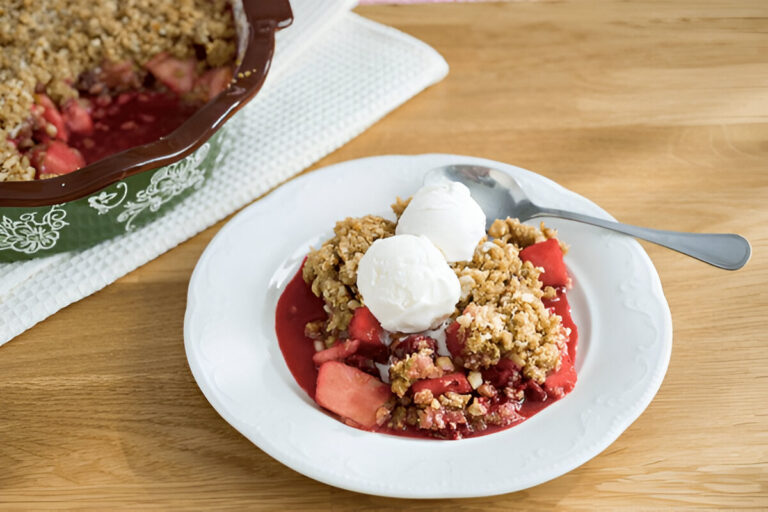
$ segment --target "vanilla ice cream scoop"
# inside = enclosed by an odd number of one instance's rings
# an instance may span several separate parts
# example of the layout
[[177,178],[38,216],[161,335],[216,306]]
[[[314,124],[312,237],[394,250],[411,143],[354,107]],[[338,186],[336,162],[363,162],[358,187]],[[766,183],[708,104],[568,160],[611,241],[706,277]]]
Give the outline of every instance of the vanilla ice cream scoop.
[[394,332],[414,333],[426,330],[442,322],[452,313],[460,295],[460,286],[457,276],[447,263],[444,257],[427,237],[405,234],[377,240],[368,248],[359,263],[357,275],[357,285],[365,304],[386,330]]
[[455,182],[447,182],[438,184],[424,186],[416,192],[399,219],[396,229],[396,234],[409,234],[426,236],[444,255],[448,262],[453,262],[470,260],[478,243],[485,234],[486,217],[481,208],[470,195],[470,191],[465,185]]

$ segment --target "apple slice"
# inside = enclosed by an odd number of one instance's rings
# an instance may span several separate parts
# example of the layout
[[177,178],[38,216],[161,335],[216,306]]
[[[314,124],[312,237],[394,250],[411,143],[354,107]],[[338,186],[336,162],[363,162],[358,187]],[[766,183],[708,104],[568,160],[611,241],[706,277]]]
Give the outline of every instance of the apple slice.
[[46,94],[36,94],[35,96],[37,104],[43,107],[42,118],[56,128],[56,133],[55,138],[66,143],[69,137],[69,133],[63,118],[53,101]]
[[358,369],[337,361],[328,361],[321,366],[318,373],[315,400],[321,406],[358,425],[364,429],[373,429],[376,425],[376,411],[390,399],[391,393],[389,386],[377,378]]
[[436,397],[449,391],[459,393],[468,393],[472,391],[472,387],[464,374],[460,372],[456,372],[437,378],[420,380],[413,383],[411,387],[414,393],[428,389],[432,392],[432,395]]
[[87,109],[76,99],[70,99],[63,105],[63,117],[67,126],[72,133],[84,135],[92,135],[94,127],[92,119]]
[[446,336],[446,347],[454,358],[462,356],[464,345],[464,341],[463,337],[460,333],[460,325],[458,322],[454,321],[447,327],[445,332]]
[[66,174],[72,172],[85,166],[86,162],[82,155],[77,149],[73,148],[58,140],[52,140],[47,143],[38,145],[32,148],[27,155],[33,166],[37,169],[39,177],[48,177]]
[[382,343],[381,338],[383,330],[379,322],[370,311],[368,308],[363,306],[355,309],[352,319],[348,328],[349,338],[359,340],[360,344],[358,352],[378,362],[383,363],[387,357],[387,347]]
[[178,94],[183,94],[191,91],[196,81],[196,63],[194,59],[188,59],[182,60],[171,56],[165,52],[161,52],[146,63],[145,67],[161,82],[174,92]]
[[232,79],[232,70],[228,67],[219,67],[207,71],[196,80],[195,89],[200,91],[204,96],[208,100],[212,99],[228,87]]
[[337,360],[342,360],[356,352],[360,344],[359,340],[347,340],[343,342],[339,342],[327,349],[315,353],[312,358],[314,363],[319,366],[328,361]]
[[[128,60],[122,61],[106,61],[102,63],[98,76],[98,81],[103,82],[108,88],[120,90],[131,89],[136,89],[140,87],[141,81],[136,71],[132,62]],[[99,88],[97,92],[103,92]]]
[[534,266],[543,268],[545,272],[541,274],[540,279],[544,286],[563,286],[570,287],[571,281],[568,275],[563,258],[563,253],[558,240],[553,238],[548,240],[531,245],[520,251],[519,256],[524,261],[530,261]]

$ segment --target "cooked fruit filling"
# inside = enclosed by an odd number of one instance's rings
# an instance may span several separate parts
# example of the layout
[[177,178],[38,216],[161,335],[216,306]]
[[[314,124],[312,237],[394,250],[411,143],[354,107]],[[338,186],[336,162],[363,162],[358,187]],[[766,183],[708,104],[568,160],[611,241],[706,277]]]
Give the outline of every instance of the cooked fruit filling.
[[[278,340],[289,367],[300,386],[313,396],[319,405],[354,427],[391,434],[453,439],[494,432],[519,423],[570,392],[577,382],[574,364],[577,336],[565,291],[572,286],[563,258],[567,249],[551,228],[527,226],[511,218],[496,220],[486,232],[484,216],[471,222],[482,226],[483,238],[466,237],[476,226],[463,227],[462,238],[475,247],[471,250],[451,245],[451,251],[472,255],[470,259],[448,263],[452,278],[431,270],[440,265],[432,254],[422,255],[421,243],[431,243],[430,233],[439,233],[441,246],[445,247],[448,230],[435,228],[435,222],[455,223],[451,216],[463,216],[462,208],[438,220],[409,222],[409,226],[427,225],[429,233],[400,235],[397,222],[374,216],[344,219],[336,224],[333,237],[307,255],[302,267],[280,297],[276,314]],[[451,279],[457,280],[460,291],[447,315],[442,314]],[[454,187],[428,192],[438,200],[457,193]],[[410,203],[399,200],[393,207],[398,221]],[[385,251],[373,251],[383,239],[391,242]],[[419,202],[419,209],[434,217],[434,209]],[[414,245],[412,237],[423,236],[423,242]],[[439,296],[432,296],[431,290],[440,290]]]
[[236,32],[229,2],[225,0],[129,0],[99,4],[77,0],[35,3],[19,0],[12,0],[0,10],[0,181],[24,181],[54,177],[69,173],[112,154],[153,141],[175,130],[203,104],[224,90],[230,83],[234,69]]

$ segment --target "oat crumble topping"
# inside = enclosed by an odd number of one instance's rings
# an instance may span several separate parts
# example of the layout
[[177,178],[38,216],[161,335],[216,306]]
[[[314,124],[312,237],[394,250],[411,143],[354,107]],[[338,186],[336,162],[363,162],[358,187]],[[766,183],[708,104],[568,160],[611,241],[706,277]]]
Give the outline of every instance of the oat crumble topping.
[[466,335],[463,366],[470,369],[481,369],[496,364],[502,356],[508,358],[522,368],[524,375],[538,382],[543,382],[548,372],[558,368],[561,352],[565,342],[560,317],[549,312],[540,299],[554,297],[555,291],[552,287],[543,288],[539,279],[540,271],[529,262],[524,262],[518,257],[521,248],[556,236],[556,231],[543,226],[539,229],[524,225],[515,219],[495,220],[488,232],[494,241],[482,241],[477,247],[471,261],[452,265],[462,286],[462,297],[457,305],[457,319],[461,332]]
[[310,286],[315,295],[324,299],[328,309],[329,319],[325,330],[330,333],[346,330],[352,317],[353,310],[361,305],[361,298],[356,284],[357,276],[357,267],[361,258],[370,245],[377,239],[393,236],[395,232],[395,223],[378,216],[369,215],[361,218],[348,218],[338,222],[334,228],[334,237],[328,240],[319,248],[310,252],[304,265],[303,278]]
[[422,348],[417,352],[408,355],[403,359],[396,362],[390,367],[389,372],[392,391],[399,397],[403,396],[414,382],[421,379],[435,378],[443,376],[443,370],[434,364],[434,351],[429,348]]
[[27,0],[6,0],[0,8],[0,148],[0,181],[34,180],[35,171],[26,156],[22,156],[10,139],[15,137],[30,115],[35,93],[44,91],[57,103],[78,96],[77,81],[85,72],[96,70],[99,66],[127,62],[138,71],[153,57],[163,52],[182,58],[204,55],[206,60],[197,64],[201,68],[220,66],[233,60],[235,53],[235,29],[227,0],[110,0],[103,2],[76,0],[54,0],[42,2]]
[[404,200],[397,196],[395,203],[391,205],[391,208],[395,214],[398,220],[401,216],[404,211],[410,203],[411,199],[412,198],[408,198]]
[[461,394],[454,392],[449,391],[439,396],[439,400],[440,404],[444,407],[450,409],[462,410],[466,407],[472,397],[470,394]]

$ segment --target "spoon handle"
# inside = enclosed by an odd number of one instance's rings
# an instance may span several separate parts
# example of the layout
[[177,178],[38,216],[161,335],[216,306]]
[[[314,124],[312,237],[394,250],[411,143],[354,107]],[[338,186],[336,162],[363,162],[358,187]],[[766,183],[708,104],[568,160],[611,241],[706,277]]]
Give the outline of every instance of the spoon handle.
[[555,217],[594,225],[655,243],[723,269],[730,270],[737,270],[744,266],[750,258],[751,250],[749,242],[742,236],[735,234],[701,234],[660,230],[629,225],[602,219],[573,212],[546,208],[539,208],[534,217]]

